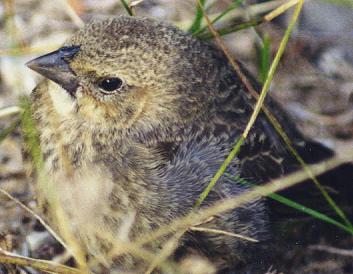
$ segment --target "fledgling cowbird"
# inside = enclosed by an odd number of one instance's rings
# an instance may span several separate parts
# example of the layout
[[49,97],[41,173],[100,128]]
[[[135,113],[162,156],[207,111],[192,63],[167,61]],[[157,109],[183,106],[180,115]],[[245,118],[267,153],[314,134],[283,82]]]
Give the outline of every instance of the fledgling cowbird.
[[[142,271],[147,265],[128,256],[115,257],[111,252],[119,243],[133,241],[137,236],[160,227],[191,211],[195,202],[212,177],[243,130],[253,109],[254,101],[244,87],[223,53],[214,45],[196,39],[173,26],[152,19],[120,16],[91,22],[69,39],[62,48],[29,62],[28,66],[49,79],[41,82],[32,93],[33,111],[40,137],[40,144],[45,162],[44,172],[55,187],[55,195],[67,216],[69,228],[85,252],[89,255],[92,271],[112,273],[120,269]],[[281,175],[293,169],[296,165],[272,126],[261,113],[237,158],[226,172],[260,183]],[[242,261],[248,266],[262,264],[257,252],[262,249],[261,244],[225,235],[196,232],[187,232],[181,241],[181,250],[194,249],[209,257],[220,269],[240,272]],[[236,233],[263,241],[267,238],[267,213],[262,200],[257,200],[212,219],[206,226]],[[305,154],[308,144],[281,108],[272,100],[268,98],[267,105],[280,122],[296,147]],[[246,186],[223,176],[206,200],[204,206],[226,197],[238,195],[247,190]],[[41,184],[37,184],[38,199],[45,205],[48,198],[48,189]],[[150,248],[155,252],[164,241],[160,240]],[[103,268],[99,270],[95,266],[98,262]],[[50,219],[50,208],[45,208]]]

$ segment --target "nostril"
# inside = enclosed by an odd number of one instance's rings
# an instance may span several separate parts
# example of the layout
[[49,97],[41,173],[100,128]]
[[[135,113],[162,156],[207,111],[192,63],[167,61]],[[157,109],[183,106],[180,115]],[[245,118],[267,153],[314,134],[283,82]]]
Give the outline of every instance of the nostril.
[[60,54],[62,54],[62,58],[71,58],[79,51],[81,46],[78,46],[75,45],[71,46],[65,46],[59,49]]

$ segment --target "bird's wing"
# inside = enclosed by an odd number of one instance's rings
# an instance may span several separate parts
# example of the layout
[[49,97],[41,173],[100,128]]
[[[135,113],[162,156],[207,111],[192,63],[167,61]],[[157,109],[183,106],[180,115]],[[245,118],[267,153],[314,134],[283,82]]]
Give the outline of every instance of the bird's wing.
[[[242,176],[255,178],[260,182],[265,182],[271,179],[292,171],[300,166],[294,156],[290,153],[286,145],[264,113],[261,111],[258,117],[238,155],[242,172]],[[214,99],[210,119],[208,119],[206,129],[210,135],[228,138],[228,142],[234,144],[237,140],[244,130],[249,120],[254,108],[256,101],[241,83],[234,70],[230,69],[222,73],[222,78],[218,88],[213,94]],[[325,158],[332,156],[332,152],[327,148],[320,144],[306,139],[297,129],[289,115],[273,99],[269,97],[265,101],[266,106],[281,125],[283,129],[291,141],[294,147],[305,160],[310,163],[317,162]],[[251,76],[247,71],[243,68],[245,74],[256,90],[260,90],[258,83]]]

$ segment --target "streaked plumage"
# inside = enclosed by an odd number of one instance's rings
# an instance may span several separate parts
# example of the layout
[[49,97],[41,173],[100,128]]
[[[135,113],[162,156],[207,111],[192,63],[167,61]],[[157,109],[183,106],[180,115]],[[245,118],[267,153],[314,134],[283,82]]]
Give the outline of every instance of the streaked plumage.
[[[245,127],[251,114],[254,101],[243,86],[222,52],[215,46],[198,40],[172,26],[149,18],[120,17],[94,21],[79,31],[58,51],[30,62],[29,66],[60,85],[45,80],[32,92],[33,110],[40,135],[41,147],[45,160],[45,171],[55,187],[56,192],[70,221],[70,228],[94,262],[102,264],[109,270],[114,260],[106,254],[118,241],[128,241],[140,234],[167,224],[172,220],[189,212],[201,192],[210,180]],[[294,169],[296,164],[268,120],[261,113],[246,143],[228,171],[259,184]],[[263,248],[262,244],[255,244],[232,237],[199,233],[189,234],[184,239],[185,245],[201,251],[223,268],[236,269],[241,262],[246,262],[248,269],[258,264],[261,259],[255,251]],[[209,226],[255,238],[261,242],[267,239],[267,214],[263,200],[258,200],[216,218]],[[298,149],[305,155],[311,144],[307,143],[284,112],[273,100],[269,99],[267,104],[284,128]],[[224,177],[211,193],[205,204],[246,191],[247,187]],[[100,88],[107,78],[110,85],[117,78],[121,79],[121,87],[111,92]],[[136,262],[125,256],[114,267],[130,268]],[[39,199],[44,201],[48,198],[45,190],[39,184],[37,188]],[[111,242],[110,238],[117,238],[117,242]],[[143,264],[134,267],[143,268]]]

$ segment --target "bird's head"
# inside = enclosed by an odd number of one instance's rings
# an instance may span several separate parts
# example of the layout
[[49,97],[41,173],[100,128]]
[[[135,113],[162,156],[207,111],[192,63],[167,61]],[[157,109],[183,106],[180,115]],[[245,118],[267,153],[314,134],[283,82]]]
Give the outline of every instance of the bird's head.
[[27,66],[59,85],[54,90],[50,92],[53,102],[63,108],[67,105],[68,110],[62,112],[93,127],[112,128],[118,128],[144,135],[152,131],[157,131],[161,134],[193,119],[203,111],[209,102],[208,91],[217,77],[214,66],[219,54],[213,47],[203,43],[174,27],[152,19],[121,16],[119,17],[93,21],[77,32],[58,50],[30,61]]

